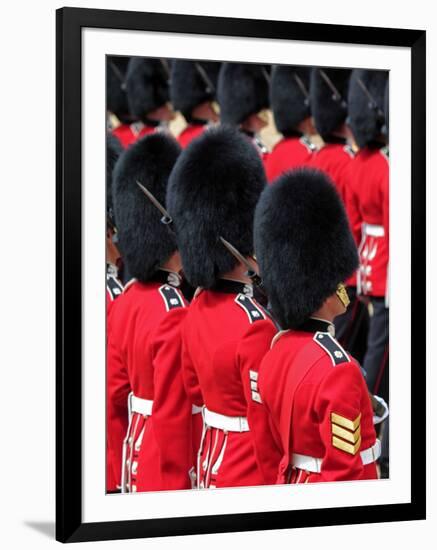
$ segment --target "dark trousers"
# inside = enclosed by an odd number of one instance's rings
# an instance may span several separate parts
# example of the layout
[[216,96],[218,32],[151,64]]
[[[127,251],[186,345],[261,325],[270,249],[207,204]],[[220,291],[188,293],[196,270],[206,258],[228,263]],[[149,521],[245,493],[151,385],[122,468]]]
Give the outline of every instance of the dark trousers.
[[[385,298],[373,297],[370,300],[370,306],[371,314],[369,320],[369,329],[367,343],[367,351],[364,358],[363,367],[366,373],[366,381],[370,392],[383,397],[386,402],[389,403],[389,358],[388,354],[389,338],[389,309],[385,307]],[[389,476],[389,419],[388,417],[379,428],[379,434],[382,444],[382,453],[380,461],[381,477],[386,478]]]
[[384,377],[388,374],[388,355],[389,333],[389,309],[385,307],[385,299],[377,297],[370,297],[370,304],[371,314],[369,320],[369,326],[367,342],[367,349],[363,363],[363,367],[366,373],[366,380],[369,390],[373,393],[382,396],[388,403],[388,386],[383,388]]

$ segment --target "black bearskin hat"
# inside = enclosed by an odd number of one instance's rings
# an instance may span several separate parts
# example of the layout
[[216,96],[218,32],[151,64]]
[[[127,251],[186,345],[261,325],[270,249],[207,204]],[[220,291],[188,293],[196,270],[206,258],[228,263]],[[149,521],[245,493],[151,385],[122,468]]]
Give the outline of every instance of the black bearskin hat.
[[174,222],[185,275],[191,285],[211,288],[219,276],[233,269],[237,262],[220,240],[221,236],[237,248],[244,255],[253,254],[253,220],[256,203],[266,183],[265,174],[260,156],[249,140],[236,129],[226,126],[219,126],[205,131],[201,136],[191,142],[178,159],[170,178],[167,195],[167,205]]
[[195,107],[205,102],[214,100],[216,96],[216,90],[220,63],[216,62],[203,62],[180,60],[174,60],[172,64],[170,86],[170,93],[171,99],[174,109],[180,111],[188,122],[190,121],[192,112]]
[[111,223],[115,225],[115,218],[113,210],[112,189],[113,171],[116,163],[123,150],[121,144],[117,138],[108,132],[106,142],[106,205],[107,215]]
[[267,188],[262,194],[256,210],[254,231],[255,237],[255,250],[265,288],[269,297],[272,310],[282,329],[296,328],[321,307],[325,300],[335,292],[339,283],[345,281],[358,266],[358,254],[343,204],[334,186],[328,177],[320,171],[303,168],[288,172],[279,178],[274,185]]
[[126,92],[126,82],[125,84],[126,73],[130,57],[114,56],[108,56],[107,59],[106,82],[107,90],[107,110],[112,113],[123,123],[129,123],[133,120],[130,114],[128,104]]
[[166,189],[170,173],[180,152],[180,147],[173,137],[163,132],[157,132],[140,139],[123,152],[115,167],[113,179],[113,200],[119,240],[119,246],[130,275],[145,283],[153,274],[172,254],[176,249],[175,239],[168,227],[161,222],[162,215],[137,186],[137,181],[144,185],[157,199],[161,204],[165,204]]
[[269,67],[264,65],[233,63],[224,63],[221,68],[219,74],[217,96],[220,107],[220,112],[221,122],[227,124],[238,125],[251,115],[269,107]]
[[329,141],[329,137],[345,122],[348,110],[347,102],[349,81],[351,72],[349,69],[325,68],[313,68],[311,73],[310,84],[310,106],[315,126],[318,132],[325,141]]
[[349,94],[349,118],[348,122],[358,146],[362,148],[379,138],[382,133],[382,127],[384,123],[384,99],[385,91],[388,75],[387,71],[374,70],[354,69],[351,76]]
[[276,127],[284,136],[291,135],[297,131],[298,124],[310,116],[309,87],[310,75],[311,71],[310,67],[296,66],[274,66],[272,74],[270,93],[270,98]]
[[131,113],[141,121],[147,122],[147,114],[169,102],[169,87],[170,69],[166,60],[156,59],[148,59],[135,57],[130,60],[127,71],[126,80],[126,86],[128,101]]
[[389,79],[387,78],[384,97],[384,116],[385,120],[384,131],[384,135],[385,135],[388,141],[389,137]]

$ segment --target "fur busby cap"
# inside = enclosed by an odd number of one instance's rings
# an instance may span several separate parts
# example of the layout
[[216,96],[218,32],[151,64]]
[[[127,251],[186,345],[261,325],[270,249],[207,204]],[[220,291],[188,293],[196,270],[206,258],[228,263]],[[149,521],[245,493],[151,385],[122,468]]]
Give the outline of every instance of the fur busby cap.
[[309,67],[295,66],[274,66],[272,74],[270,93],[270,97],[276,128],[285,136],[296,133],[298,124],[310,116],[309,85],[311,69]]
[[306,168],[302,168],[286,173],[263,192],[256,210],[254,231],[255,237],[255,249],[261,272],[261,276],[270,301],[273,313],[283,329],[296,328],[321,307],[325,300],[336,291],[338,283],[345,281],[358,266],[357,248],[349,227],[349,223],[341,200],[334,186],[328,177],[322,172]]
[[385,123],[382,130],[387,140],[389,139],[389,79],[387,78],[384,97],[384,115]]
[[175,239],[168,227],[161,222],[162,215],[154,205],[150,202],[137,185],[137,180],[142,184],[164,205],[168,178],[180,152],[180,146],[170,135],[163,132],[157,132],[140,139],[123,152],[115,167],[113,179],[113,197],[120,249],[130,274],[141,282],[145,282],[151,277],[158,267],[164,263],[176,249]]
[[193,109],[197,106],[207,101],[211,101],[215,99],[220,63],[214,62],[203,62],[180,60],[174,60],[172,64],[170,86],[170,93],[171,99],[174,109],[180,111],[188,122],[191,120],[191,114]]
[[218,82],[217,98],[220,106],[220,115],[222,123],[236,125],[240,124],[251,115],[255,114],[269,106],[269,66],[253,64],[224,63],[220,70]]
[[115,218],[113,209],[112,190],[113,171],[116,163],[123,150],[121,144],[117,138],[108,132],[106,142],[106,197],[107,215],[112,223],[115,225]]
[[362,148],[381,137],[384,120],[384,99],[385,91],[388,75],[388,71],[354,69],[351,76],[349,94],[349,113],[348,122],[354,136],[357,145]]
[[135,57],[130,60],[127,71],[126,80],[126,88],[129,107],[132,114],[138,119],[147,123],[147,114],[169,102],[169,86],[170,70],[166,60],[156,59],[147,59]]
[[325,141],[329,141],[329,137],[345,122],[348,110],[347,102],[348,94],[348,89],[351,70],[347,69],[328,68],[313,68],[311,72],[310,85],[310,103],[311,111],[317,131]]
[[260,156],[251,142],[235,128],[224,126],[219,126],[207,130],[184,149],[175,166],[170,178],[167,194],[167,205],[174,222],[185,275],[192,286],[211,288],[219,276],[233,269],[237,262],[220,240],[220,236],[226,239],[244,255],[250,255],[253,251],[253,220],[256,203],[266,183],[264,170]]
[[126,85],[125,81],[127,68],[129,61],[129,57],[115,56],[108,56],[107,59],[106,83],[107,89],[107,110],[114,114],[122,123],[129,123],[133,120],[130,114],[128,104],[126,92]]

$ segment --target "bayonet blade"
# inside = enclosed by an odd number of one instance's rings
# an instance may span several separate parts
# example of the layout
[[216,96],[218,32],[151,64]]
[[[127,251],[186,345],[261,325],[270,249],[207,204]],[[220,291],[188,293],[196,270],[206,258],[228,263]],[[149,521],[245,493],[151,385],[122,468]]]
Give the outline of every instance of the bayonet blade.
[[219,238],[223,244],[234,257],[246,267],[249,271],[253,271],[253,268],[245,257],[230,243],[222,237],[220,236]]
[[319,68],[319,72],[325,82],[331,90],[333,92],[333,96],[335,97],[337,101],[341,101],[342,97],[339,91],[334,84],[325,71]]
[[303,81],[298,74],[294,72],[293,75],[294,79],[296,82],[300,90],[304,96],[305,98],[305,100],[309,100],[309,93]]
[[168,224],[172,223],[172,219],[170,215],[163,205],[159,202],[149,190],[137,180],[136,182],[141,190],[152,203],[160,212],[164,216],[161,220],[164,224],[168,225]]
[[207,92],[211,94],[215,94],[216,92],[215,86],[209,77],[206,71],[200,64],[196,62],[195,67],[196,69],[207,89]]
[[369,108],[371,108],[375,109],[378,115],[381,119],[383,118],[385,119],[384,113],[380,107],[378,105],[374,97],[368,88],[365,84],[362,79],[358,78],[357,81],[361,89],[366,96],[369,102]]
[[247,268],[247,275],[258,289],[261,292],[265,295],[265,292],[263,288],[262,281],[261,277],[259,275],[251,265],[247,259],[230,243],[227,240],[220,236],[220,240],[227,250],[240,262]]

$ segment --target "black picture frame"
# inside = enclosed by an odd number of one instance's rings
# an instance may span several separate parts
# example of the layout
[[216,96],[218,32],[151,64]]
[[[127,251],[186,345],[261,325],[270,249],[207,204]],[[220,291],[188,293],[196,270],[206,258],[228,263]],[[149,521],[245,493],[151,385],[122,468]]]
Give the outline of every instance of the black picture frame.
[[[426,32],[421,30],[413,30],[197,16],[73,8],[61,8],[56,13],[57,89],[57,246],[57,285],[56,340],[57,346],[56,419],[56,540],[70,542],[213,533],[318,526],[414,520],[426,519],[425,368],[425,194],[425,82]],[[82,59],[81,32],[84,27],[212,35],[391,46],[410,48],[412,77],[411,92],[412,123],[411,127],[412,235],[412,289],[420,289],[420,300],[412,300],[411,309],[412,322],[411,335],[414,370],[411,379],[412,418],[411,447],[411,503],[324,509],[286,511],[91,523],[82,523],[81,367],[82,331],[81,240],[82,236],[81,143],[81,75]]]

